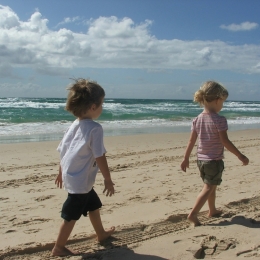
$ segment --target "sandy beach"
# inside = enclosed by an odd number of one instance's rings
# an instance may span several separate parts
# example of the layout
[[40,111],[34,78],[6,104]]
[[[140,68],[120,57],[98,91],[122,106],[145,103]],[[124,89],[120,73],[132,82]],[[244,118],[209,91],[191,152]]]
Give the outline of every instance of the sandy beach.
[[[196,164],[196,147],[193,151],[190,161],[190,167],[186,173],[181,171],[180,166],[190,133],[157,134],[105,137],[105,144],[108,162],[117,193],[112,197],[103,196],[103,178],[99,172],[95,184],[95,190],[100,196],[103,205],[101,215],[105,229],[115,225],[116,231],[112,238],[101,245],[96,242],[93,229],[88,218],[82,217],[76,225],[70,238],[68,246],[82,253],[78,256],[69,257],[65,259],[135,260],[194,259],[260,259],[260,196],[259,192],[260,140],[260,130],[229,131],[229,138],[250,160],[249,166],[244,166],[231,152],[225,151],[225,169],[222,182],[217,191],[217,206],[223,210],[223,214],[217,218],[207,218],[207,205],[204,206],[199,217],[203,225],[194,229],[186,219],[203,185]],[[0,145],[0,182],[1,192],[0,197],[1,225],[0,259],[60,259],[49,256],[58,233],[62,221],[60,214],[61,207],[67,195],[65,190],[57,188],[54,183],[58,171],[59,155],[56,149],[58,141],[50,142],[34,142]]]

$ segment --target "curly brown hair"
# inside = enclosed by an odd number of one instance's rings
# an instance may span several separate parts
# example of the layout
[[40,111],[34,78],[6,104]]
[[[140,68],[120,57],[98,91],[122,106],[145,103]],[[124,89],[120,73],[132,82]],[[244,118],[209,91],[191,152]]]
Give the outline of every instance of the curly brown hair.
[[79,117],[83,115],[87,110],[91,108],[91,107],[94,103],[97,107],[101,105],[102,99],[103,99],[105,95],[105,91],[104,90],[97,82],[86,79],[80,78],[75,80],[74,84],[70,85],[67,89],[69,91],[66,104],[65,110],[71,112],[74,116]]

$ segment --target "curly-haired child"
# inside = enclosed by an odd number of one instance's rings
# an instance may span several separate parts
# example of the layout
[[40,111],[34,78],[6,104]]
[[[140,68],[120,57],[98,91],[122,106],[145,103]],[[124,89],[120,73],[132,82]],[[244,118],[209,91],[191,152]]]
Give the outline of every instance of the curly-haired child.
[[226,118],[217,114],[221,111],[224,102],[228,96],[228,91],[219,83],[212,81],[206,81],[194,95],[194,101],[204,107],[204,111],[193,120],[191,134],[189,142],[185,152],[184,159],[181,164],[181,169],[186,172],[186,169],[189,168],[189,158],[193,148],[198,138],[197,151],[197,163],[204,186],[199,194],[192,210],[188,216],[188,220],[196,226],[201,224],[197,216],[204,204],[208,201],[209,211],[207,216],[212,217],[220,214],[222,212],[215,207],[216,191],[217,186],[221,184],[222,178],[222,173],[224,169],[224,164],[223,160],[224,156],[224,147],[238,157],[239,160],[245,165],[249,164],[249,159],[239,151],[229,139],[227,133],[228,127]]

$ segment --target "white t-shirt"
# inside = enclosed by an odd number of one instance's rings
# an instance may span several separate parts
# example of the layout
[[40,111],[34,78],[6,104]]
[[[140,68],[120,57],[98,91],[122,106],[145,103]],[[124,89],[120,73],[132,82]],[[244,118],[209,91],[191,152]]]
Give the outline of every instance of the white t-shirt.
[[60,153],[62,176],[64,187],[69,193],[76,194],[88,193],[93,187],[98,169],[95,158],[101,157],[106,151],[103,141],[103,130],[100,124],[89,119],[80,120],[76,119],[68,129],[65,134],[57,149]]

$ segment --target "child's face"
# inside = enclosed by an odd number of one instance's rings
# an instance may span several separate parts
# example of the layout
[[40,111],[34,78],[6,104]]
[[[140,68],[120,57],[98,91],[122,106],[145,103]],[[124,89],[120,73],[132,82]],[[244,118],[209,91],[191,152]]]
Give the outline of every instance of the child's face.
[[80,117],[79,118],[80,120],[85,119],[96,119],[101,115],[103,107],[102,109],[102,107],[104,99],[104,97],[103,97],[99,106],[98,107],[94,104]]
[[223,104],[226,99],[227,98],[218,98],[216,101],[216,111],[217,113],[220,112],[223,107]]
[[92,110],[92,119],[96,119],[101,115],[103,108],[104,97],[103,96],[101,103],[97,108],[96,105],[93,105]]

